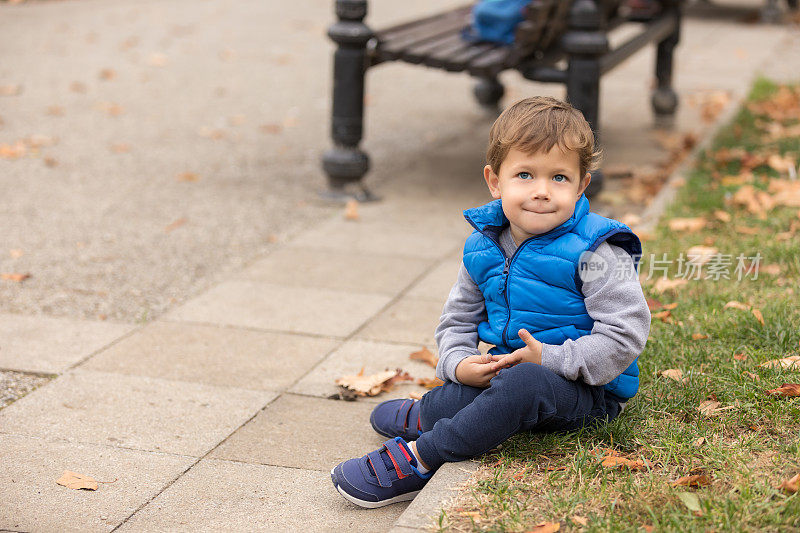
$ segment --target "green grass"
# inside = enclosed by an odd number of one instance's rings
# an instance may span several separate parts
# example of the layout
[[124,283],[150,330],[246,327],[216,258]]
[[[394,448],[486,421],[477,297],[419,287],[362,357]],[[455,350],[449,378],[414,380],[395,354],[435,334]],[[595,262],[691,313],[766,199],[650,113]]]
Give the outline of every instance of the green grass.
[[[800,494],[790,495],[779,489],[779,484],[800,471],[800,398],[773,398],[763,393],[784,383],[800,383],[800,372],[760,368],[758,363],[799,353],[800,327],[800,216],[798,207],[776,207],[764,220],[728,202],[740,185],[725,185],[721,177],[740,173],[740,161],[718,162],[713,155],[722,148],[743,148],[750,153],[789,153],[800,160],[800,138],[769,140],[762,131],[769,119],[750,109],[750,104],[775,99],[785,90],[765,79],[756,81],[746,105],[699,159],[652,239],[644,243],[645,261],[641,271],[647,275],[649,253],[673,259],[691,246],[711,243],[723,254],[732,254],[731,279],[693,281],[671,293],[655,294],[652,280],[644,282],[645,295],[678,305],[672,312],[674,324],[653,319],[649,343],[640,358],[641,389],[621,417],[602,427],[563,434],[519,434],[482,459],[483,466],[453,504],[441,512],[439,529],[454,531],[528,531],[542,521],[560,522],[561,531],[642,531],[645,525],[655,531],[800,531]],[[614,470],[603,467],[595,450],[609,447],[632,458],[645,458],[649,466],[642,471]],[[779,265],[780,272],[737,281],[733,271],[738,253],[750,256],[762,255],[761,265]],[[699,233],[672,232],[667,225],[670,218],[703,216],[711,223]],[[687,474],[696,467],[710,474],[714,483],[702,488],[673,487],[669,482]],[[755,188],[766,190],[768,179],[779,175],[765,164],[753,168]],[[730,408],[708,418],[698,411],[698,404],[711,397]],[[731,299],[749,304],[763,313],[763,326],[750,311],[723,308]],[[679,368],[689,379],[683,384],[659,376],[661,370]],[[725,210],[733,219],[726,223],[714,218],[713,211]],[[759,228],[756,235],[738,233],[736,226]],[[691,511],[685,502],[696,497],[700,511]],[[799,230],[780,241],[774,237],[793,228]],[[708,335],[706,339],[692,340],[693,332]],[[796,124],[800,118],[788,117],[784,125]],[[746,360],[735,360],[733,354],[746,354]]]

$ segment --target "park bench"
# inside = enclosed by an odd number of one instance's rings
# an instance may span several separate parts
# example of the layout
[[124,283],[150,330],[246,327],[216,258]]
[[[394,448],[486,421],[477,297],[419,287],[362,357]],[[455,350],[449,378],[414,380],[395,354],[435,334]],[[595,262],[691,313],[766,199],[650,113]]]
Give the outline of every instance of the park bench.
[[[359,182],[369,169],[369,157],[359,146],[363,134],[364,80],[367,69],[391,61],[399,61],[455,72],[466,73],[478,79],[473,93],[481,106],[496,109],[505,91],[497,76],[504,70],[516,69],[528,80],[566,84],[567,100],[582,112],[599,138],[600,129],[598,121],[600,77],[649,43],[657,43],[655,67],[656,84],[651,97],[652,108],[657,115],[672,115],[677,107],[678,99],[672,88],[673,51],[679,40],[681,13],[680,0],[661,0],[656,12],[643,16],[627,12],[621,0],[531,0],[525,18],[516,29],[514,42],[509,45],[464,40],[461,33],[469,24],[472,4],[374,32],[363,22],[367,12],[367,0],[336,0],[337,21],[329,28],[328,35],[335,43],[332,118],[332,138],[335,145],[322,156],[323,168],[328,177],[329,197],[336,198],[354,196],[370,199],[369,192]],[[634,35],[612,50],[607,34],[625,22],[638,22],[640,27]],[[602,170],[594,171],[589,194],[600,191],[603,179]],[[345,191],[348,184],[360,185],[359,192]]]

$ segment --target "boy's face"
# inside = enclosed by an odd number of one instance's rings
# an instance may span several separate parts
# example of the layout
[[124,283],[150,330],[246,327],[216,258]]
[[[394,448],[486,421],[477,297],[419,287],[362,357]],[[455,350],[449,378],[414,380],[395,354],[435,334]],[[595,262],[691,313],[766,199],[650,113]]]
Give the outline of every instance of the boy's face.
[[556,228],[572,216],[576,203],[592,178],[588,172],[581,181],[578,152],[572,151],[563,152],[557,144],[548,152],[526,153],[515,148],[511,149],[502,163],[496,175],[488,164],[484,169],[484,177],[494,199],[502,199],[503,212],[509,220],[512,235],[518,245],[531,236],[541,234]]

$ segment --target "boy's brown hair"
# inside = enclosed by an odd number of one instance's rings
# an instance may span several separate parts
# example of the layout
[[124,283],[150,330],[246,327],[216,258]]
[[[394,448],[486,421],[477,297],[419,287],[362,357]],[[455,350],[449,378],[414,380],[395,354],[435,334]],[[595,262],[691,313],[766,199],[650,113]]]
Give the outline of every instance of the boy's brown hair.
[[551,97],[538,96],[524,99],[504,110],[491,127],[486,158],[493,171],[497,174],[501,164],[512,147],[527,153],[547,152],[557,144],[564,151],[575,151],[579,154],[580,176],[582,181],[587,171],[597,169],[601,152],[595,149],[595,140],[590,126],[581,113],[570,104]]

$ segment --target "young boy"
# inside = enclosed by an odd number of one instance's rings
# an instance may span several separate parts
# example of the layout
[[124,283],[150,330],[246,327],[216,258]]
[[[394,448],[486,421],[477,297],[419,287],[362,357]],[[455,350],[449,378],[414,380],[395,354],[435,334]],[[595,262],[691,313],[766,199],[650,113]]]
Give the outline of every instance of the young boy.
[[[583,193],[592,178],[589,171],[597,163],[592,130],[581,114],[568,104],[545,96],[524,99],[503,112],[491,128],[484,178],[495,201],[463,213],[475,230],[466,241],[461,269],[445,305],[436,336],[440,358],[436,372],[445,384],[426,393],[420,401],[392,400],[379,404],[370,416],[373,429],[390,439],[380,449],[337,465],[331,473],[333,483],[342,496],[359,506],[373,508],[413,498],[442,463],[465,460],[492,449],[519,431],[565,431],[614,419],[638,389],[638,358],[649,335],[650,315],[635,269],[642,249],[639,240],[625,224],[589,212],[589,204]],[[479,340],[494,346],[483,356],[477,347]]]

